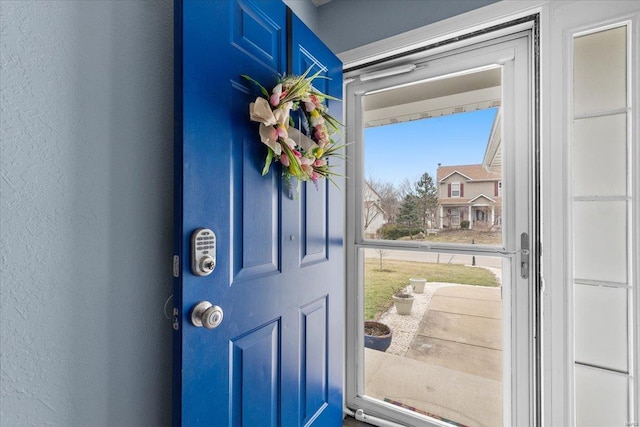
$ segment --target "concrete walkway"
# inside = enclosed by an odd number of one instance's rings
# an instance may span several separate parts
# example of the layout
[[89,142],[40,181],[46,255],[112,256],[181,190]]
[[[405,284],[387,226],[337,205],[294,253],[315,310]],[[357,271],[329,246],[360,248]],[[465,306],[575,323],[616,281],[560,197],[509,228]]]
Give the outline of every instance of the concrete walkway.
[[492,427],[502,425],[502,317],[500,288],[454,285],[436,290],[419,326],[413,341],[405,357],[393,355],[365,348],[365,388],[366,394],[452,423],[471,427],[480,426]]

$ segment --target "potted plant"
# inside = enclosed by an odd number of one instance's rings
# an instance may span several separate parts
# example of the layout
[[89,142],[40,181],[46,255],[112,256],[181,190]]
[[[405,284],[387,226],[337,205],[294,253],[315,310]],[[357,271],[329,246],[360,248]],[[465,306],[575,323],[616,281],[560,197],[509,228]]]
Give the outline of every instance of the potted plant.
[[393,293],[392,297],[398,314],[401,315],[410,315],[412,307],[414,301],[414,297],[409,293],[403,287]]
[[414,293],[423,293],[427,280],[423,278],[410,278],[409,280],[412,287]]
[[365,347],[385,352],[390,345],[392,340],[392,330],[386,325],[382,323],[374,321],[364,321],[364,343]]

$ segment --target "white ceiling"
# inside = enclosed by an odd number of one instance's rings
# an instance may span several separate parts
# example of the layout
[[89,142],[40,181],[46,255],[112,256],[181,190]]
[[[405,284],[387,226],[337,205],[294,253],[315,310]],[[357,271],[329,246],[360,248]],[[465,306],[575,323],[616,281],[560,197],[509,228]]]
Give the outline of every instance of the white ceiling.
[[501,106],[501,68],[496,68],[478,72],[441,79],[421,82],[367,95],[365,99],[365,126],[369,127],[458,113]]
[[494,68],[486,70],[457,76],[453,77],[416,83],[367,96],[367,109],[375,109],[400,104],[441,97],[454,94],[492,87],[500,86],[501,78],[501,68]]

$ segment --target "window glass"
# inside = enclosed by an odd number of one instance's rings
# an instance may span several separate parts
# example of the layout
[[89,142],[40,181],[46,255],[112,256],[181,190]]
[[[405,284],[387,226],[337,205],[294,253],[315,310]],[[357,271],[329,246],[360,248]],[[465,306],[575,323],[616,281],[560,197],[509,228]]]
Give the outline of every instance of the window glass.
[[499,67],[472,73],[412,84],[368,94],[364,98],[364,197],[362,208],[363,235],[365,239],[426,241],[459,244],[474,244],[502,246],[502,138],[501,115],[501,73]]
[[451,197],[460,197],[460,184],[458,183],[452,183],[451,186]]
[[367,396],[451,425],[482,426],[502,426],[503,360],[503,312],[502,303],[503,259],[496,257],[477,256],[367,248],[361,250],[364,260],[364,391]]

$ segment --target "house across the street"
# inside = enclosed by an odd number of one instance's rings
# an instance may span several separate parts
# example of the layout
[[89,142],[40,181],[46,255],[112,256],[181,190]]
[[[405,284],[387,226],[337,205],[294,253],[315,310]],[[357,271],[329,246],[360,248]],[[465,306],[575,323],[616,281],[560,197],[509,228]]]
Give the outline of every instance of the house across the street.
[[501,225],[502,203],[502,182],[500,173],[491,171],[481,164],[474,165],[440,166],[437,171],[439,211],[439,228],[459,228],[462,221],[469,221],[469,228],[495,229]]
[[438,165],[437,173],[438,193],[438,220],[439,228],[460,228],[462,221],[469,221],[469,228],[496,230],[500,228],[502,223],[502,214],[501,133],[501,110],[499,109],[496,115],[489,138],[482,164],[448,166]]

